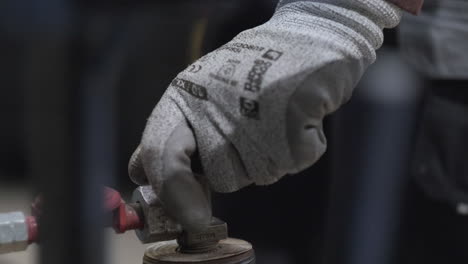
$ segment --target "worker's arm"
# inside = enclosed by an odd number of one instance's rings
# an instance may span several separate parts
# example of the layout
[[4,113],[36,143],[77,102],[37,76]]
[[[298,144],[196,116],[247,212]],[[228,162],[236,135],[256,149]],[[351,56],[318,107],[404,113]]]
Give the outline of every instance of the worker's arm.
[[[250,184],[265,185],[274,183],[286,174],[299,172],[315,163],[326,150],[326,139],[322,127],[323,118],[336,110],[349,99],[355,86],[366,69],[376,58],[375,50],[380,47],[383,41],[382,29],[396,26],[400,20],[402,10],[395,5],[383,0],[322,0],[318,1],[298,1],[280,4],[272,18],[264,24],[241,33],[230,42],[192,64],[172,81],[148,120],[139,149],[132,158],[129,172],[136,183],[143,184],[149,181],[164,203],[166,210],[187,229],[200,230],[210,222],[211,212],[208,199],[205,194],[205,187],[220,192],[233,192]],[[194,160],[200,161],[203,175],[197,178],[192,171]]]
[[[424,0],[386,0],[389,2],[394,4],[403,10],[410,13],[414,14],[418,14],[421,10]],[[279,7],[283,6],[283,5],[295,2],[303,1],[318,2],[333,4],[339,2],[343,2],[339,0],[280,0],[278,6]],[[350,0],[351,3],[354,0]],[[371,1],[373,0],[369,0],[367,1]]]

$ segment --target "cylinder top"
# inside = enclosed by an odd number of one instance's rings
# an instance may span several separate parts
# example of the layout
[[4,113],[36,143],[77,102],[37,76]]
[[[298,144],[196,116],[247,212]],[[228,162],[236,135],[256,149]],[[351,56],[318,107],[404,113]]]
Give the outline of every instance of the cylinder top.
[[206,264],[251,264],[255,263],[255,257],[253,248],[251,244],[242,240],[230,238],[220,241],[217,247],[213,250],[205,253],[193,254],[187,254],[179,252],[176,240],[157,243],[147,249],[144,257],[143,264],[185,264],[189,263]]

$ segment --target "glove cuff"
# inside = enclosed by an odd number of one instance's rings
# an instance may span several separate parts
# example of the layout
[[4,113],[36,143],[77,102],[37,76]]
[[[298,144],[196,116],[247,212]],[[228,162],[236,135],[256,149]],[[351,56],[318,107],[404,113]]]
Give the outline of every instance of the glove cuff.
[[327,31],[332,34],[335,38],[339,38],[343,41],[352,41],[356,46],[364,58],[369,58],[371,63],[375,60],[375,50],[379,48],[383,42],[383,28],[391,28],[397,26],[401,20],[402,12],[399,8],[392,4],[382,0],[327,0],[305,1],[286,0],[280,2],[272,20],[275,20],[292,25],[301,26]]

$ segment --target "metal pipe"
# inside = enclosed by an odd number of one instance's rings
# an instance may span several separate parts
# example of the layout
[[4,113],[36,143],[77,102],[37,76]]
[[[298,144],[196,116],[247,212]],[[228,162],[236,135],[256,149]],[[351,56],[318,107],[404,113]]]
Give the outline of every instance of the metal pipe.
[[39,234],[41,241],[40,262],[50,264],[74,263],[99,264],[105,263],[105,254],[102,226],[104,219],[102,189],[104,184],[112,185],[115,163],[114,149],[115,131],[115,91],[125,57],[127,36],[120,17],[113,17],[110,13],[96,14],[72,1],[50,0],[43,1],[27,0],[35,12],[32,17],[32,32],[28,37],[28,53],[25,57],[26,73],[25,79],[29,97],[29,132],[32,169],[35,174],[39,191],[42,192],[45,204],[40,222]]

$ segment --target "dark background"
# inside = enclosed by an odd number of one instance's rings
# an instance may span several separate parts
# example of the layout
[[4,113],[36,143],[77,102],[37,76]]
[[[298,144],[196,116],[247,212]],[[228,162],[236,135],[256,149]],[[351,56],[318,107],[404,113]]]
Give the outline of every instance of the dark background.
[[[397,44],[395,31],[387,31],[386,36],[386,47],[377,66],[391,71],[390,76],[376,69],[360,86],[354,101],[325,121],[331,148],[315,166],[297,175],[285,177],[279,184],[266,187],[249,187],[236,193],[214,196],[214,213],[229,223],[231,235],[248,240],[254,244],[258,252],[258,263],[265,263],[276,252],[285,258],[285,263],[376,263],[359,261],[358,255],[386,252],[383,256],[363,257],[390,263],[466,263],[468,248],[467,220],[446,203],[429,198],[415,182],[409,170],[425,92],[433,83],[401,70],[403,64],[395,51]],[[41,131],[41,118],[56,114],[57,108],[46,102],[60,102],[62,96],[64,104],[73,103],[73,94],[55,93],[34,86],[38,76],[47,83],[47,78],[61,78],[64,69],[53,64],[59,49],[49,45],[57,37],[54,32],[66,32],[69,45],[73,46],[68,70],[78,83],[83,71],[103,75],[116,75],[118,79],[103,79],[111,91],[110,95],[97,93],[93,96],[108,96],[107,101],[113,111],[112,122],[95,124],[112,127],[114,139],[113,152],[116,162],[106,183],[127,194],[137,187],[127,178],[127,161],[138,143],[147,118],[171,79],[197,57],[225,43],[242,30],[258,25],[268,20],[274,10],[275,1],[231,1],[121,1],[79,2],[73,6],[72,16],[75,22],[62,22],[61,12],[53,9],[52,1],[1,1],[0,6],[0,111],[0,185],[12,184],[25,186],[33,196],[41,191],[41,186],[57,184],[53,181],[44,183],[51,166],[43,163],[37,157],[51,155],[58,138]],[[374,194],[359,186],[368,181],[367,174],[380,174],[376,186],[397,174],[397,182],[390,191],[393,203],[389,210],[379,211],[379,204],[366,207],[361,199],[372,200]],[[365,87],[392,85],[391,78],[402,79],[397,85],[408,85],[418,91],[393,101],[369,96]],[[367,144],[377,147],[382,157],[359,147]],[[383,133],[384,137],[370,144],[370,132]],[[70,126],[67,120],[59,118],[53,121],[56,127]],[[376,120],[377,127],[390,126],[382,130],[371,130],[370,120]],[[370,221],[367,230],[357,223],[363,219]],[[366,208],[375,213],[357,217]],[[107,63],[101,63],[107,56],[117,58]],[[379,244],[381,238],[386,249],[371,246]],[[72,111],[73,106],[67,105],[64,111]]]

